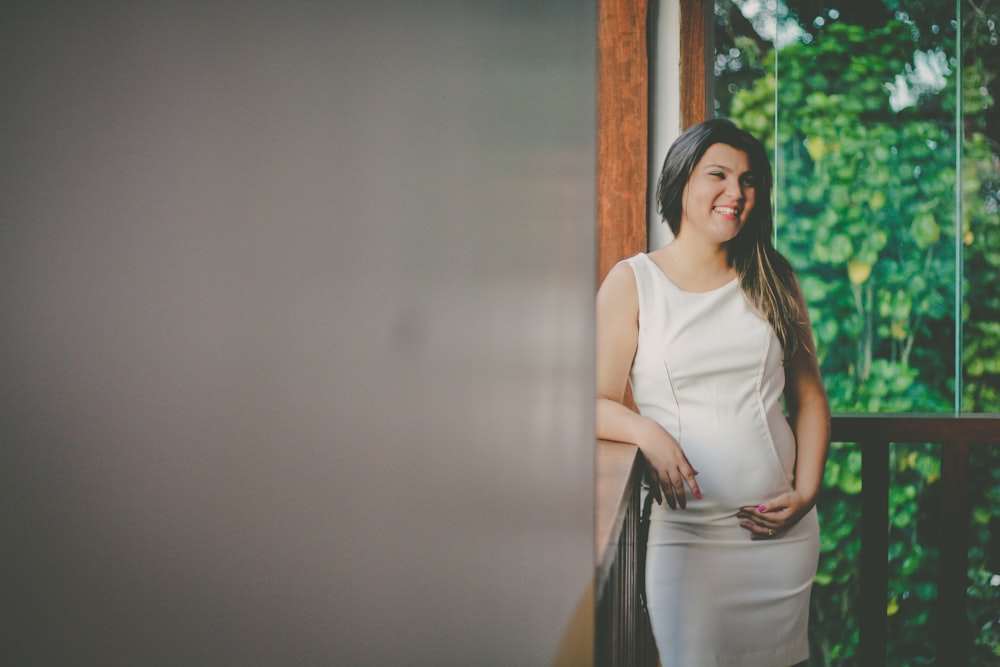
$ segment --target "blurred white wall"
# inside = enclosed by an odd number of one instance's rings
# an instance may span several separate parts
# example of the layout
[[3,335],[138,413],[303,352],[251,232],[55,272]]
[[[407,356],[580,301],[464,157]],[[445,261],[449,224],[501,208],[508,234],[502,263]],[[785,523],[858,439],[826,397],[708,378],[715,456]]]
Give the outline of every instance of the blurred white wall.
[[667,151],[682,129],[680,106],[680,65],[682,56],[680,46],[680,3],[675,0],[650,0],[650,14],[649,19],[652,35],[650,57],[650,127],[648,181],[649,185],[648,210],[648,249],[653,250],[667,244],[673,237],[670,228],[662,219],[656,209],[655,195],[659,177]]
[[4,597],[14,617],[3,652],[14,665],[549,665],[593,571],[592,316],[594,269],[596,3],[526,0],[514,2],[111,1],[75,2],[9,2],[0,25],[0,174],[0,376]]

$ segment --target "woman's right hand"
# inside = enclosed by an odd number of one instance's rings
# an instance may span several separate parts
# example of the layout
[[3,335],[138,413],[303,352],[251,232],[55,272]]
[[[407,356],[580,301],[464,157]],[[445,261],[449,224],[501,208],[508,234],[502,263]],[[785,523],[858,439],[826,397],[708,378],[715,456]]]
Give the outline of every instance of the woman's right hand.
[[651,483],[651,491],[655,500],[660,505],[665,498],[670,509],[684,509],[687,505],[686,485],[695,498],[700,499],[701,493],[696,478],[698,472],[691,466],[678,442],[657,423],[651,422],[644,428],[637,444],[643,454],[650,469]]

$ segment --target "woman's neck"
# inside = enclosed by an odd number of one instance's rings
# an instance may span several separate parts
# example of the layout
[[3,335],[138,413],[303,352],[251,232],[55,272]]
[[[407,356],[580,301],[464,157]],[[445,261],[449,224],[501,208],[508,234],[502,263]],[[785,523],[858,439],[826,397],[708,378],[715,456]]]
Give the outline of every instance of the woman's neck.
[[710,290],[725,284],[736,277],[736,272],[729,262],[728,251],[725,246],[715,246],[711,247],[686,241],[679,235],[669,244],[649,254],[673,281],[684,288],[694,291]]

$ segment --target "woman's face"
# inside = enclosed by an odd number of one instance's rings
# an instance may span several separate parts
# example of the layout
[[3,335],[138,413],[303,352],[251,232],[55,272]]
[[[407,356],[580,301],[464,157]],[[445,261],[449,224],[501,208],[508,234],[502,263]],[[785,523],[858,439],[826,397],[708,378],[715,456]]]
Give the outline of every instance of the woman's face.
[[692,172],[682,194],[682,209],[679,235],[700,235],[712,242],[722,244],[735,238],[748,219],[755,203],[755,188],[747,154],[726,144],[716,143],[708,148]]

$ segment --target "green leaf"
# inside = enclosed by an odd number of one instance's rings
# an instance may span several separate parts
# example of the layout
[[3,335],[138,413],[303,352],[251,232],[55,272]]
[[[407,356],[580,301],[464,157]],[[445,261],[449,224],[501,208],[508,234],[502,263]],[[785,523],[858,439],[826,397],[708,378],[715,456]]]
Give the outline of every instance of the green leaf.
[[933,215],[925,213],[915,217],[911,226],[911,233],[915,242],[920,249],[925,249],[939,240],[941,233],[940,228]]

